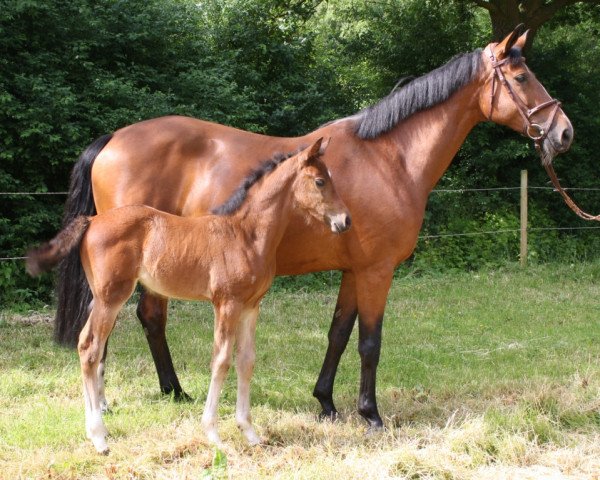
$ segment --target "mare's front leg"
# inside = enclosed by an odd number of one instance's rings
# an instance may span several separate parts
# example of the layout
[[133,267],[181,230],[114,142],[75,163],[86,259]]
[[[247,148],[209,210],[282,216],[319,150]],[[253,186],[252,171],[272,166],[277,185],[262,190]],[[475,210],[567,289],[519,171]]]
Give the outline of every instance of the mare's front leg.
[[256,324],[259,313],[259,306],[251,309],[246,309],[242,312],[236,334],[237,353],[236,358],[236,368],[238,380],[238,384],[236,410],[236,419],[238,426],[244,435],[250,445],[257,445],[263,442],[256,432],[252,424],[250,409],[250,384],[255,362],[255,334]]
[[383,427],[383,422],[378,412],[376,396],[376,373],[380,357],[382,325],[385,307],[393,276],[393,266],[384,265],[379,268],[373,268],[367,271],[357,273],[356,277],[359,323],[359,352],[361,359],[361,374],[358,407],[359,414],[368,422],[371,429],[379,429]]
[[88,320],[79,337],[78,349],[82,374],[85,405],[86,429],[87,436],[92,442],[99,453],[107,454],[109,449],[106,442],[107,430],[102,419],[102,411],[99,373],[99,369],[105,350],[107,339],[114,325],[119,309],[96,301]]
[[213,352],[211,366],[211,380],[202,419],[202,426],[209,441],[214,444],[221,445],[221,440],[217,430],[218,410],[218,403],[223,383],[230,367],[237,328],[242,309],[240,304],[232,302],[227,302],[214,306],[215,315]]
[[335,419],[338,415],[333,400],[333,389],[336,372],[342,355],[348,343],[357,315],[357,302],[355,278],[353,272],[344,272],[333,317],[332,323],[328,335],[328,347],[320,374],[315,386],[313,394],[319,401],[322,407],[321,418]]
[[189,400],[190,398],[183,390],[180,384],[174,368],[166,337],[167,309],[168,299],[156,296],[145,290],[141,294],[137,309],[137,315],[143,327],[148,342],[158,375],[161,392],[167,394],[173,393],[176,400]]

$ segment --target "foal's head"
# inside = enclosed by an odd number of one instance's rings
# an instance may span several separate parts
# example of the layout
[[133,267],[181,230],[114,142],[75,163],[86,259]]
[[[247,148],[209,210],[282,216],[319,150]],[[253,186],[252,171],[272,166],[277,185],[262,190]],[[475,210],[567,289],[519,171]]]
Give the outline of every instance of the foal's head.
[[351,219],[347,208],[336,192],[327,168],[320,158],[320,156],[326,145],[322,145],[322,139],[318,139],[314,144],[298,153],[296,161],[298,172],[293,187],[293,194],[296,205],[316,219],[329,225],[333,233],[340,233],[350,229]]
[[505,125],[530,137],[541,151],[544,163],[549,163],[555,155],[569,149],[573,138],[573,128],[569,120],[560,107],[560,103],[551,97],[526,64],[522,52],[527,40],[528,31],[522,34],[520,25],[500,43],[489,44],[483,51],[485,66],[485,83],[479,98],[480,108],[487,118],[497,123]]

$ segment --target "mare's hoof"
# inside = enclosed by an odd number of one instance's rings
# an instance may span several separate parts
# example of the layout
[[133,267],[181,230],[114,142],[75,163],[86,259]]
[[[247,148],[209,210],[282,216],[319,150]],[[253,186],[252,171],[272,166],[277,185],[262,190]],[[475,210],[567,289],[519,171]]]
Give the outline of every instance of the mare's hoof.
[[335,422],[341,419],[340,415],[336,410],[328,411],[323,410],[319,415],[318,418],[319,421],[326,421]]
[[383,424],[372,424],[370,425],[369,425],[365,433],[365,436],[372,436],[380,434],[385,432],[385,428]]
[[194,401],[193,398],[183,391],[179,391],[168,389],[162,389],[162,393],[165,395],[170,396],[175,402],[182,403],[190,403]]
[[183,391],[182,391],[178,393],[174,393],[174,400],[179,403],[190,403],[194,401],[193,398]]

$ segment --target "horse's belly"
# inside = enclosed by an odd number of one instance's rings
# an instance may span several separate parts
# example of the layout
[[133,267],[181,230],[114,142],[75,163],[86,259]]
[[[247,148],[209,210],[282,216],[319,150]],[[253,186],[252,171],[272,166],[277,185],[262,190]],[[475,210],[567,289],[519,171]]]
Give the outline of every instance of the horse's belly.
[[162,275],[155,273],[150,273],[147,269],[143,268],[140,273],[139,278],[140,283],[149,290],[164,297],[188,300],[211,300],[211,295],[207,285],[203,286],[193,278],[183,275],[178,275],[179,278],[169,278],[169,275]]

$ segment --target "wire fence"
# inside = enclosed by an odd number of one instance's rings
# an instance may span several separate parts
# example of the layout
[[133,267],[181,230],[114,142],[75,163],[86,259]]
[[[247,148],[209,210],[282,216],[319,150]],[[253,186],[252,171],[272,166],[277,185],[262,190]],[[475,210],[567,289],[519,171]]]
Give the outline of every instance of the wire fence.
[[[498,229],[494,230],[467,232],[460,232],[425,235],[420,235],[418,239],[430,239],[454,237],[467,237],[502,234],[509,233],[519,233],[521,229]],[[477,188],[449,189],[441,188],[432,190],[431,194],[457,194],[508,191],[520,191],[522,187],[492,187],[488,188]],[[562,231],[595,230],[600,229],[600,226],[576,226],[572,227],[527,227],[527,232],[544,231]],[[57,195],[68,195],[68,192],[0,192],[0,196],[34,196]],[[575,187],[571,188],[566,188],[563,190],[575,192],[579,191],[596,192],[600,192],[600,188]],[[554,187],[546,186],[528,186],[526,190],[551,191],[556,191]],[[0,257],[0,262],[23,260],[27,258],[23,256],[11,257]]]

